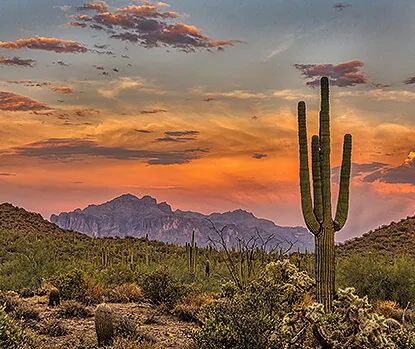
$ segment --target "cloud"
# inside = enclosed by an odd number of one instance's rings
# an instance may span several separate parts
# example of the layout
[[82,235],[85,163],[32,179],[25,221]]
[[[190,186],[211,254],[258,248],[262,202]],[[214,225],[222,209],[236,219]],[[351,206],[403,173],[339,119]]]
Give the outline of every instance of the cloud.
[[0,65],[10,65],[28,67],[33,67],[36,62],[35,60],[29,59],[22,59],[18,57],[9,58],[7,57],[0,56]]
[[95,1],[92,3],[87,3],[77,8],[78,11],[95,11],[98,13],[103,13],[107,12],[109,8],[107,4],[103,1]]
[[350,4],[338,3],[337,3],[332,6],[336,11],[343,11],[345,8],[350,7],[352,6]]
[[146,48],[161,47],[172,47],[188,53],[196,51],[196,49],[223,48],[223,46],[232,46],[238,43],[244,43],[239,40],[220,40],[216,41],[207,36],[199,29],[193,26],[182,23],[171,23],[181,17],[178,13],[170,11],[163,11],[168,5],[162,2],[152,5],[148,3],[140,6],[132,5],[116,9],[112,12],[110,12],[107,4],[102,1],[97,1],[93,3],[88,3],[78,8],[79,11],[91,10],[97,13],[91,16],[85,14],[81,15],[70,16],[71,21],[67,26],[91,27],[89,28],[106,31],[111,38],[138,44]]
[[[388,166],[387,164],[379,162],[374,162],[370,163],[363,163],[365,164],[352,163],[351,170],[351,176],[352,178],[362,176],[360,175],[371,173],[378,170]],[[340,166],[339,166],[332,168],[331,172],[333,181],[338,182],[340,178]]]
[[148,150],[130,149],[122,147],[110,147],[102,146],[91,140],[75,138],[50,138],[22,146],[14,147],[9,150],[3,150],[0,154],[5,155],[11,155],[35,158],[40,158],[46,160],[71,161],[79,161],[87,156],[92,157],[100,157],[121,160],[141,160],[150,165],[161,165],[184,164],[189,163],[194,160],[200,158],[202,153],[205,153],[209,150],[197,148],[174,151],[154,151]]
[[256,153],[251,156],[255,159],[259,159],[259,160],[264,158],[268,156],[266,155],[268,154]]
[[4,177],[12,176],[16,176],[16,174],[14,173],[0,173],[0,176],[6,176]]
[[44,104],[31,99],[27,97],[9,92],[4,91],[0,91],[0,110],[7,111],[26,111],[41,110],[45,110],[52,109]]
[[100,110],[93,108],[88,108],[84,109],[76,109],[75,112],[76,115],[82,117],[87,117],[99,114],[100,112]]
[[48,38],[36,36],[37,37],[33,37],[25,39],[19,39],[14,41],[10,41],[6,42],[0,41],[0,48],[3,48],[11,50],[22,49],[22,48],[35,49],[40,50],[53,51],[57,53],[82,53],[87,52],[87,48],[81,44],[74,41],[64,40],[56,38]]
[[175,138],[167,136],[167,137],[158,138],[153,141],[158,142],[168,142],[177,143],[196,140],[198,139],[194,137],[177,137]]
[[216,100],[216,98],[208,97],[210,98],[206,98],[202,100],[205,102],[208,102]]
[[196,130],[187,131],[188,130],[184,131],[167,131],[164,133],[168,136],[180,137],[190,135],[198,135],[201,133],[198,131],[194,131]]
[[415,76],[411,77],[410,77],[405,80],[404,81],[405,84],[415,84]]
[[73,7],[69,5],[64,5],[62,6],[53,6],[53,8],[57,8],[64,12],[67,12]]
[[142,129],[135,129],[133,130],[139,133],[144,133],[146,134],[151,133],[154,131]]
[[380,89],[365,91],[340,91],[336,96],[343,97],[355,97],[372,98],[379,101],[394,101],[407,102],[415,99],[415,92],[408,91],[402,90],[403,91],[397,90],[393,90],[387,91]]
[[62,87],[56,86],[52,86],[50,89],[53,91],[65,94],[70,94],[74,93],[74,92],[73,88],[69,87]]
[[53,62],[53,64],[56,64],[62,66],[67,67],[70,65],[68,64],[63,61],[56,61],[58,62]]
[[120,78],[120,79],[104,87],[98,89],[98,92],[103,96],[109,99],[113,99],[117,97],[123,90],[128,89],[134,89],[143,86],[143,83],[141,79],[125,78]]
[[153,114],[163,112],[167,112],[167,110],[162,108],[156,108],[158,109],[145,110],[141,110],[140,113],[143,114]]
[[16,84],[21,84],[27,87],[32,87],[36,86],[37,87],[41,87],[51,85],[51,82],[45,81],[27,80],[6,80],[7,83]]
[[365,64],[361,61],[358,60],[336,65],[330,64],[293,64],[296,69],[301,71],[303,76],[307,79],[312,79],[306,83],[307,86],[314,87],[319,86],[321,77],[326,76],[329,78],[331,85],[342,87],[354,86],[358,84],[367,84],[367,78],[358,70]]
[[372,182],[377,181],[396,184],[398,183],[415,185],[415,149],[408,154],[407,159],[400,166],[385,168],[383,168],[363,178],[363,182]]

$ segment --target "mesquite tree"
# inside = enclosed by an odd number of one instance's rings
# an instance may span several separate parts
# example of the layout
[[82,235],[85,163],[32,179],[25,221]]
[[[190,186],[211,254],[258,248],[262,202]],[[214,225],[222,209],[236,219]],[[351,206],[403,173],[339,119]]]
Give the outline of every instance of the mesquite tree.
[[320,126],[319,135],[312,136],[312,169],[314,208],[311,195],[306,124],[306,107],[304,101],[299,101],[298,106],[299,146],[300,160],[300,180],[302,211],[306,225],[315,237],[316,275],[316,291],[317,301],[324,304],[325,311],[330,312],[332,308],[332,302],[335,289],[335,262],[334,239],[335,232],[340,230],[344,225],[347,219],[349,202],[349,188],[351,164],[352,136],[348,134],[344,135],[343,155],[340,178],[340,186],[336,213],[334,221],[332,218],[331,197],[330,135],[329,100],[329,83],[327,77],[322,77],[321,82],[321,99]]

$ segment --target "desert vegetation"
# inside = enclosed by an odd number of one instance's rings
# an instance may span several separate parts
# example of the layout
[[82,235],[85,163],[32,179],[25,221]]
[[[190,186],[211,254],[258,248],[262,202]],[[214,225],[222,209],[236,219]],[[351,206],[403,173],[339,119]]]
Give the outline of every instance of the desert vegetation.
[[408,247],[415,230],[415,216],[383,227],[337,247],[334,243],[334,233],[344,225],[348,210],[348,191],[350,172],[351,136],[345,136],[339,200],[335,220],[331,217],[329,128],[328,105],[328,81],[322,78],[321,134],[312,138],[312,168],[314,196],[312,201],[309,181],[305,121],[305,103],[299,103],[299,122],[302,206],[306,224],[316,237],[316,253],[302,253],[267,245],[268,240],[258,235],[248,241],[240,240],[238,245],[228,246],[221,233],[221,227],[213,226],[218,238],[210,240],[208,247],[198,247],[191,233],[185,247],[142,238],[93,238],[74,232],[65,231],[33,214],[8,204],[0,206],[0,347],[8,349],[47,348],[91,349],[103,347],[116,349],[145,348],[226,349],[230,348],[299,349],[381,348],[415,349],[415,311],[412,306],[415,299],[415,284],[413,247]]

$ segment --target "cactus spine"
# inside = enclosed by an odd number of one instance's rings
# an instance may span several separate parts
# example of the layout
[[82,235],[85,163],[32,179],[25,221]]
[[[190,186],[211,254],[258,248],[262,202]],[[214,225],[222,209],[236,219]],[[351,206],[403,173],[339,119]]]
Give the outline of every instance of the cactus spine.
[[344,136],[342,165],[341,169],[339,194],[335,219],[332,219],[331,204],[331,193],[330,140],[329,93],[329,83],[327,77],[321,77],[321,99],[320,126],[319,135],[312,136],[312,168],[314,207],[311,196],[309,168],[308,163],[308,152],[306,122],[306,106],[304,100],[298,103],[299,150],[300,160],[300,184],[302,211],[307,228],[315,235],[316,279],[317,283],[316,288],[317,301],[324,304],[325,312],[331,312],[333,297],[335,290],[335,263],[334,240],[335,232],[340,230],[344,225],[347,219],[349,202],[349,189],[351,162],[352,137],[349,133]]

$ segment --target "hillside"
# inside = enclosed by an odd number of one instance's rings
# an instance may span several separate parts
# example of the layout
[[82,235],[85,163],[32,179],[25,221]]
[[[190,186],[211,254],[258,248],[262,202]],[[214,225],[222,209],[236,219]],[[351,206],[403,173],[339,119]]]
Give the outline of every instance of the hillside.
[[367,232],[361,236],[347,241],[342,244],[337,246],[337,251],[338,255],[347,255],[351,253],[366,254],[370,252],[388,255],[398,255],[402,254],[415,255],[415,216],[400,220],[399,222],[393,222],[388,225],[384,225],[372,231]]
[[123,237],[127,236],[138,237],[148,236],[150,240],[155,240],[182,245],[189,241],[193,230],[195,233],[195,240],[199,246],[208,246],[209,238],[217,239],[218,235],[212,227],[212,222],[219,231],[223,228],[223,237],[228,246],[237,245],[240,239],[247,241],[258,234],[265,240],[270,236],[274,237],[267,247],[279,246],[285,250],[292,244],[292,251],[312,251],[314,247],[314,237],[303,227],[282,227],[269,220],[256,218],[252,213],[240,209],[229,212],[206,215],[197,212],[176,210],[174,212],[166,202],[159,203],[150,196],[144,196],[140,198],[130,194],[125,194],[102,204],[89,206],[82,210],[78,208],[72,212],[64,212],[57,215],[51,215],[50,220],[64,229],[69,229],[97,237]]

